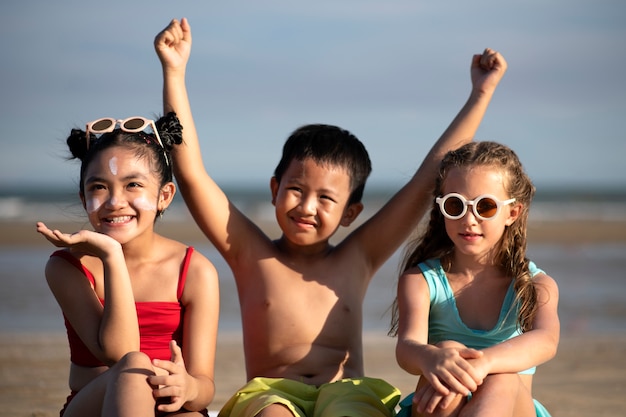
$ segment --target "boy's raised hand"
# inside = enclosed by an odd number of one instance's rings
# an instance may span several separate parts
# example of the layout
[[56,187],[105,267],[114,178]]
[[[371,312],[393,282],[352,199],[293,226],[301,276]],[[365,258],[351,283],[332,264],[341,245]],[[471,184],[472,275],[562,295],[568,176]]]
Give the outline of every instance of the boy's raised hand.
[[168,26],[164,29],[155,37],[154,44],[155,50],[164,68],[179,69],[185,67],[190,55],[192,40],[191,29],[187,19],[182,17],[181,22],[174,18]]
[[490,93],[494,92],[498,84],[506,72],[508,64],[502,55],[493,49],[486,48],[482,54],[477,54],[473,56],[471,68],[471,79],[474,90]]

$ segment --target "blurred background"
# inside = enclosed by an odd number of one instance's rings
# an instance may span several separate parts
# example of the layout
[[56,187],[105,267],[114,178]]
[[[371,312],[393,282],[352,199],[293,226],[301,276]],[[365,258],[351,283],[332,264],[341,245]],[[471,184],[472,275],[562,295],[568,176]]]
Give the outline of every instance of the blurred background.
[[0,153],[0,192],[27,189],[74,190],[79,165],[67,162],[65,140],[71,129],[101,117],[156,116],[161,114],[161,69],[152,45],[154,36],[174,18],[188,17],[193,28],[193,49],[186,79],[208,169],[223,187],[266,188],[288,133],[305,123],[334,123],[353,132],[366,144],[374,166],[369,188],[398,187],[410,177],[430,146],[460,109],[470,92],[469,68],[472,55],[489,46],[501,52],[510,64],[476,139],[501,141],[516,150],[540,190],[626,191],[626,139],[622,123],[626,110],[626,2],[571,0],[507,2],[493,0],[434,2],[357,0],[304,2],[282,1],[123,1],[91,2],[71,0],[60,2],[3,2],[0,6],[0,31],[4,45],[0,62],[0,138],[5,149]]

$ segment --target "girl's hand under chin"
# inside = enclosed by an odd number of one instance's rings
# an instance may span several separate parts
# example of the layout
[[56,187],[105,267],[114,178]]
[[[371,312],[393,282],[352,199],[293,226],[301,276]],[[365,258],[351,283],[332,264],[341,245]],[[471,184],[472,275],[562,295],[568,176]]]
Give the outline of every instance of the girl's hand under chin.
[[44,236],[49,242],[58,247],[68,247],[73,253],[80,254],[86,254],[102,258],[107,256],[117,250],[121,250],[121,244],[114,239],[104,234],[87,230],[81,230],[72,234],[62,232],[58,230],[51,230],[42,222],[37,222],[37,232]]

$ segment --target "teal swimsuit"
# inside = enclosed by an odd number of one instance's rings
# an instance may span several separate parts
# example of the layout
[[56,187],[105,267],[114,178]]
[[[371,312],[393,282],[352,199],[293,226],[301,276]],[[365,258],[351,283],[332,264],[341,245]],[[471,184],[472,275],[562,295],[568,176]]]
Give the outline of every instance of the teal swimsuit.
[[[434,344],[447,340],[453,340],[475,349],[483,349],[515,337],[522,333],[517,326],[517,315],[519,306],[515,302],[515,293],[513,283],[509,286],[502,306],[497,324],[490,330],[477,330],[469,328],[462,320],[458,311],[454,294],[439,259],[432,259],[418,265],[428,285],[430,296],[429,329],[429,344]],[[402,409],[397,416],[410,416],[413,393],[401,401],[400,405]],[[535,400],[535,406],[538,417],[547,417],[551,416],[543,406]],[[544,272],[530,261],[529,270],[532,277]],[[533,367],[518,373],[523,374],[534,374],[537,368]]]

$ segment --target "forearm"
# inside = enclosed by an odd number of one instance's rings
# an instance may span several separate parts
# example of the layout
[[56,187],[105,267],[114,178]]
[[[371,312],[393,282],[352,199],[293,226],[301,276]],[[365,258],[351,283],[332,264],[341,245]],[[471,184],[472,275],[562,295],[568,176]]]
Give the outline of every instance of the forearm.
[[422,182],[425,175],[431,177],[433,185],[436,172],[441,161],[447,152],[458,148],[472,141],[479,127],[486,112],[494,92],[495,91],[485,91],[478,89],[473,89],[467,100],[459,112],[429,151],[425,159],[416,173],[414,178],[422,178]]
[[105,358],[113,362],[117,361],[128,352],[138,351],[140,347],[139,328],[133,291],[123,253],[119,252],[103,259],[104,273],[105,302],[99,335],[99,343]]
[[553,358],[556,354],[558,343],[558,337],[553,336],[550,332],[541,330],[533,330],[524,334],[493,346],[483,350],[484,356],[479,360],[485,360],[489,374],[502,373],[517,373],[546,362]]
[[199,411],[207,408],[214,398],[215,392],[215,385],[213,379],[206,376],[195,377],[189,374],[190,379],[189,384],[189,393],[187,401],[183,404],[185,409],[191,411]]
[[399,366],[408,373],[414,375],[422,375],[422,364],[423,358],[428,357],[428,351],[436,348],[434,346],[417,342],[418,341],[403,339],[405,340],[398,340],[396,347],[396,359]]
[[185,69],[169,69],[163,68],[163,107],[164,113],[175,112],[183,128],[183,143],[173,147],[172,152],[174,159],[174,170],[176,178],[185,185],[186,182],[191,180],[193,174],[206,172],[202,159],[198,137],[192,113],[185,82]]

